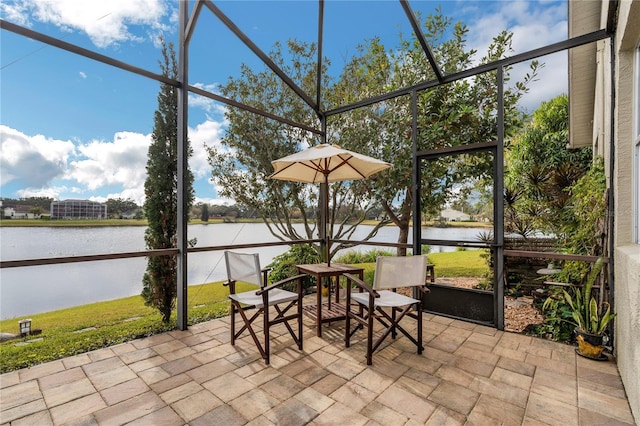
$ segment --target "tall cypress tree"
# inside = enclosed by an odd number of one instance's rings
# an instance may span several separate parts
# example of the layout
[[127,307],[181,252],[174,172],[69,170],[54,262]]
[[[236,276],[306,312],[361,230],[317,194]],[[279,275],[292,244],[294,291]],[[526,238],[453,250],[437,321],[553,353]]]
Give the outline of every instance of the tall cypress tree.
[[[144,210],[148,223],[145,233],[146,249],[158,249],[173,248],[177,246],[178,208],[177,204],[178,180],[178,95],[176,87],[162,82],[158,98],[158,107],[154,115],[154,128],[148,154]],[[142,295],[147,306],[156,307],[162,315],[162,321],[168,323],[175,304],[177,293],[177,258],[173,256],[153,256],[148,258],[147,268],[143,280]],[[172,79],[176,78],[178,69],[172,42],[167,45],[162,39],[162,52],[163,60],[159,62],[163,75]],[[194,198],[192,173],[188,170],[184,178],[188,179],[187,212]],[[188,144],[188,158],[192,153]]]

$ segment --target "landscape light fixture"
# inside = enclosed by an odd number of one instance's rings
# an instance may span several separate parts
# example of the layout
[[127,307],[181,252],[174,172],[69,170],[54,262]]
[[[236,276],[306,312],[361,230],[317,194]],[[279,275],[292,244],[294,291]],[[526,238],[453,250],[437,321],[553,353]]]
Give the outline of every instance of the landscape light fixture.
[[19,321],[20,332],[23,337],[31,334],[31,324],[32,320],[30,319],[24,319]]

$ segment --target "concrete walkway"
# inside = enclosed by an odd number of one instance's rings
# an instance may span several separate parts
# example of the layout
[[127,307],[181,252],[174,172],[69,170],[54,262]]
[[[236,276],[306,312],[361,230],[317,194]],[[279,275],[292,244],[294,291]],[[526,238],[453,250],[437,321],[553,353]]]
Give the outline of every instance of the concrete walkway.
[[401,337],[374,354],[373,366],[367,367],[361,340],[346,350],[343,341],[343,324],[325,325],[322,338],[316,338],[311,320],[305,319],[304,352],[298,351],[288,334],[277,338],[272,348],[272,365],[266,366],[251,342],[244,338],[233,348],[229,343],[229,317],[191,326],[188,331],[178,331],[146,338],[10,373],[0,376],[0,424],[5,425],[245,425],[416,425],[420,424],[473,425],[634,425],[634,420],[614,361],[602,362],[588,360],[576,355],[573,347],[437,316],[424,315],[425,352],[419,356],[407,338]]

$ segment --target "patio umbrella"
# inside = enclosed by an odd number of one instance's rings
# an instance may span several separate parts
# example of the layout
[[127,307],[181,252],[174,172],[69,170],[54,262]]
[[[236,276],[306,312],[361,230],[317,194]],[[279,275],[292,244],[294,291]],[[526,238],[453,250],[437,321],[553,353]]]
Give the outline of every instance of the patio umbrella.
[[[268,177],[275,179],[311,183],[324,183],[324,198],[325,202],[324,209],[324,218],[328,217],[328,183],[347,180],[355,180],[367,178],[373,174],[393,166],[390,163],[344,149],[337,145],[321,144],[271,162],[275,172]],[[330,265],[329,254],[330,248],[325,223],[323,238],[326,242],[326,252],[327,264]]]

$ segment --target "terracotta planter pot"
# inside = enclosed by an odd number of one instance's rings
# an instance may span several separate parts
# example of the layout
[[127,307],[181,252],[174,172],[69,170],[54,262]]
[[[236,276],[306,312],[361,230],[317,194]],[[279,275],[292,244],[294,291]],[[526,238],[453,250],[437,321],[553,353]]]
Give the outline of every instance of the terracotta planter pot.
[[602,353],[604,349],[603,340],[604,335],[599,335],[587,333],[579,329],[575,329],[576,335],[576,339],[578,343],[578,353],[586,357],[594,359],[602,359],[603,356]]

